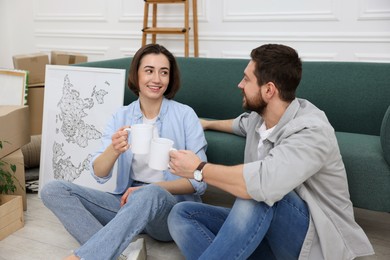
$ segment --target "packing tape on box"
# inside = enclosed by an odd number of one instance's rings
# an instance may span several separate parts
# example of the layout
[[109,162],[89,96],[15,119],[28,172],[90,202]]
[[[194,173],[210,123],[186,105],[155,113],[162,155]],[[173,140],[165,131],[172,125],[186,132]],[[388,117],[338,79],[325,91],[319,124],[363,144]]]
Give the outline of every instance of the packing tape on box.
[[76,56],[74,55],[69,55],[69,64],[75,64],[76,58]]

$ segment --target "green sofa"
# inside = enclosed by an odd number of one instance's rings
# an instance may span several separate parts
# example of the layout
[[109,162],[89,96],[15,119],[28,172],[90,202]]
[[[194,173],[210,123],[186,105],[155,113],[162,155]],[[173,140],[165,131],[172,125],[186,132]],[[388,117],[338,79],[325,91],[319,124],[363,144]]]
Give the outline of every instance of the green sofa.
[[[347,171],[351,199],[355,207],[378,211],[390,212],[390,63],[338,62],[303,62],[303,77],[297,92],[297,96],[309,100],[326,113],[335,130],[343,160]],[[192,107],[197,113],[199,117],[206,118],[223,119],[234,118],[243,112],[241,91],[236,87],[243,76],[243,71],[249,60],[243,59],[201,58],[184,58],[178,57],[178,61],[182,78],[182,87],[174,99]],[[229,165],[239,164],[243,162],[244,148],[244,138],[229,134],[211,131],[205,131],[208,144],[207,156],[210,162]],[[205,202],[218,205],[231,205],[234,198],[230,195],[210,186],[204,197]],[[131,57],[118,59],[84,63],[76,66],[112,68],[129,69]],[[124,86],[125,92],[124,106],[132,101],[137,97]]]

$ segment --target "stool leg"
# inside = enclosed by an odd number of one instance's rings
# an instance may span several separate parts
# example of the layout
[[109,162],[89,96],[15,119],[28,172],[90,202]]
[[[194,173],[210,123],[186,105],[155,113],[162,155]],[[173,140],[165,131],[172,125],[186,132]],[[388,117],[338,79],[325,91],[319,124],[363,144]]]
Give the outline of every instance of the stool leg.
[[[148,25],[148,18],[149,8],[148,3],[145,2],[144,7],[144,14],[143,25],[143,29],[146,29]],[[142,39],[142,46],[145,46],[146,44],[146,39],[147,35],[143,30]]]
[[185,57],[188,57],[189,55],[189,0],[186,0],[185,3],[185,30],[186,28],[185,37]]
[[198,24],[197,7],[197,0],[192,0],[193,2],[193,24],[194,32],[193,30],[194,38],[194,57],[199,57],[198,37]]
[[[153,23],[152,27],[155,28],[157,27],[157,4],[153,4],[153,18],[152,23]],[[152,43],[155,44],[156,42],[156,34],[152,34]]]

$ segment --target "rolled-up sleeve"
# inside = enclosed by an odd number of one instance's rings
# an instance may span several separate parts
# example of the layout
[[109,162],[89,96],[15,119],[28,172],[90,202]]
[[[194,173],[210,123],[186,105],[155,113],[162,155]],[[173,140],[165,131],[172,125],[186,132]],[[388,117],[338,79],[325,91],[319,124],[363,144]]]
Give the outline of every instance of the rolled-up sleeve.
[[109,180],[112,176],[112,169],[110,172],[106,177],[99,177],[95,174],[93,165],[96,158],[100,156],[104,151],[111,143],[112,142],[111,138],[114,132],[115,126],[114,121],[115,123],[115,118],[112,114],[111,118],[106,125],[101,139],[101,143],[100,147],[96,152],[92,154],[92,158],[90,162],[90,172],[92,176],[98,183],[103,184]]
[[[190,108],[185,117],[186,121],[185,125],[186,141],[186,145],[185,149],[193,151],[202,161],[207,161],[206,151],[207,149],[207,142],[205,138],[204,132],[199,120],[195,112]],[[203,195],[207,188],[207,184],[204,182],[199,182],[193,179],[189,179],[189,180],[193,187],[195,191],[194,195]]]
[[232,129],[234,134],[245,137],[247,133],[246,130],[248,126],[249,120],[248,121],[250,113],[245,112],[233,120],[233,124]]

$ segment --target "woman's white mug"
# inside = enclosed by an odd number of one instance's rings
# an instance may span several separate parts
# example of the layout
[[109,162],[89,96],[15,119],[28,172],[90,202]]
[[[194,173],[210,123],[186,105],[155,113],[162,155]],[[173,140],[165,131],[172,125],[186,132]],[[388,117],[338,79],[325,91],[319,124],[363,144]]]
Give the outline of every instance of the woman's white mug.
[[174,142],[172,140],[165,138],[154,138],[151,142],[150,154],[149,159],[149,167],[156,170],[166,170],[168,167],[170,157],[169,156],[169,152],[172,150],[176,150],[173,146]]
[[132,128],[128,128],[124,129],[128,132],[129,138],[128,138],[130,145],[131,143],[131,151],[135,154],[148,154],[150,150],[151,141],[153,136],[153,125],[147,124],[135,124],[130,127]]

